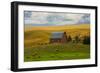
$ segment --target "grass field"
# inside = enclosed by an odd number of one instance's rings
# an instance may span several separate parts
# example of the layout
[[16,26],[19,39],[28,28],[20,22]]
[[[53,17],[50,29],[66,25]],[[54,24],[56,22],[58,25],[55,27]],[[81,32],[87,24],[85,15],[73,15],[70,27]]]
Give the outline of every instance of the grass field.
[[69,43],[67,44],[53,44],[45,45],[37,46],[29,48],[25,48],[25,52],[24,50],[25,56],[24,61],[39,61],[54,60],[62,60],[77,59],[83,59],[90,58],[90,46],[89,45],[77,44]]
[[67,35],[71,35],[72,39],[73,38],[77,35],[83,36],[87,36],[90,35],[90,25],[88,24],[83,24],[79,25],[75,25],[59,26],[43,26],[39,27],[41,26],[36,27],[38,26],[30,27],[25,27],[24,36],[24,61],[40,61],[55,60],[63,60],[78,59],[85,59],[90,58],[90,45],[85,45],[81,43],[71,43],[73,42],[62,44],[47,44],[49,43],[49,39],[51,34],[51,32],[56,32],[63,31],[67,33]]

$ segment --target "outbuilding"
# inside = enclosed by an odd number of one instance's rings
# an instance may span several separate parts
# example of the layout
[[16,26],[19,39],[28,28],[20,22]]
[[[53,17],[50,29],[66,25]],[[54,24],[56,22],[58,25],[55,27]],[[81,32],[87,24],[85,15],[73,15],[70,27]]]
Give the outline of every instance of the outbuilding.
[[66,43],[67,41],[67,36],[66,32],[52,32],[51,35],[50,39],[50,43]]

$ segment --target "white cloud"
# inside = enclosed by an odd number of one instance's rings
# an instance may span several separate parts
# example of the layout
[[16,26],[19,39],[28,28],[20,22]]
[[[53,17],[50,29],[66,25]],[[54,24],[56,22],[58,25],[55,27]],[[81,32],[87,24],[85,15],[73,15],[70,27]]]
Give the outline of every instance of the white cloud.
[[[31,14],[30,18],[28,17],[29,18],[25,20],[25,24],[36,24],[39,25],[37,24],[41,25],[39,24],[43,25],[41,24],[55,25],[59,25],[72,24],[76,24],[81,20],[84,15],[85,14],[81,14],[69,13],[61,13],[47,12],[31,12]],[[28,13],[28,12],[27,11],[27,13]]]

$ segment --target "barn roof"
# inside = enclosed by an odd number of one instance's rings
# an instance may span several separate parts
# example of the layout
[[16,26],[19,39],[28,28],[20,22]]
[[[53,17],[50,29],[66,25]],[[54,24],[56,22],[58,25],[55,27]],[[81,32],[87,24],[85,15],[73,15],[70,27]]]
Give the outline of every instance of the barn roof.
[[65,32],[52,32],[51,35],[52,36],[49,38],[54,39],[62,38],[64,33]]

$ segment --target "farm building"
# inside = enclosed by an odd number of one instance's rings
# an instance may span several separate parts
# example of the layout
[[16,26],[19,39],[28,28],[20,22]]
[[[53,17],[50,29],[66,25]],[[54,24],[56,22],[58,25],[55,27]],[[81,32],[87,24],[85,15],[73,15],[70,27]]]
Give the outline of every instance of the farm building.
[[51,35],[50,39],[50,43],[66,43],[67,41],[67,37],[66,32],[52,32]]

